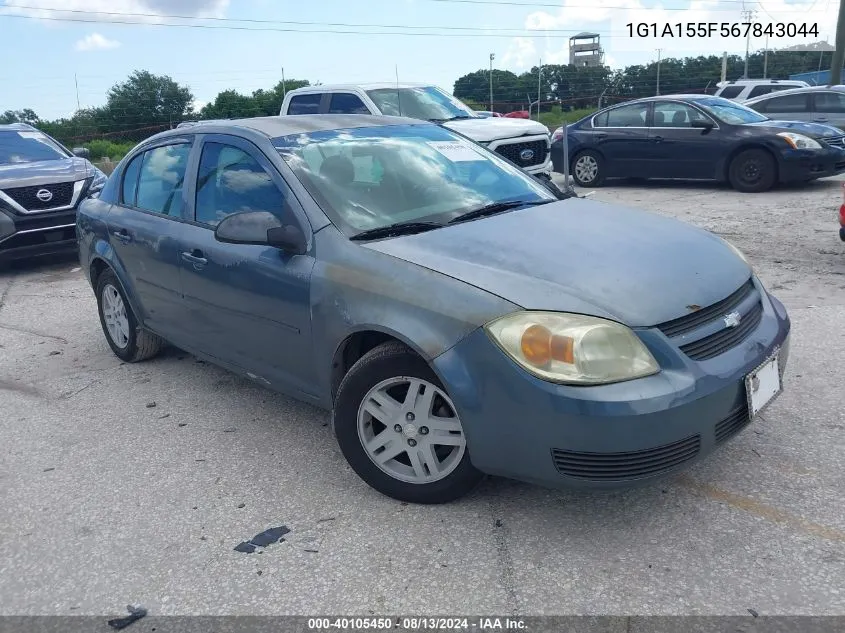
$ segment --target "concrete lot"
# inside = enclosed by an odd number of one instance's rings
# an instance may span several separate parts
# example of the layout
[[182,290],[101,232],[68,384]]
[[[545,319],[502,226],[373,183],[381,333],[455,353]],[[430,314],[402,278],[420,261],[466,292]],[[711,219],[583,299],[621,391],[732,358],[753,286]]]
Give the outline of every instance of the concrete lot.
[[[491,480],[462,502],[440,507],[405,506],[371,491],[344,463],[322,412],[264,390],[175,350],[151,362],[123,365],[108,349],[97,318],[94,296],[73,260],[17,267],[0,276],[0,614],[118,614],[128,602],[143,602],[153,614],[456,614],[748,614],[845,614],[845,416],[842,403],[845,360],[845,247],[838,241],[835,211],[841,202],[841,179],[746,196],[716,185],[674,184],[621,185],[598,190],[594,198],[657,210],[715,231],[745,250],[764,282],[785,302],[793,321],[793,342],[785,392],[764,415],[722,450],[684,474],[648,488],[609,494],[559,492],[503,480]],[[282,524],[290,529],[285,541],[253,555],[232,548],[263,530]]]

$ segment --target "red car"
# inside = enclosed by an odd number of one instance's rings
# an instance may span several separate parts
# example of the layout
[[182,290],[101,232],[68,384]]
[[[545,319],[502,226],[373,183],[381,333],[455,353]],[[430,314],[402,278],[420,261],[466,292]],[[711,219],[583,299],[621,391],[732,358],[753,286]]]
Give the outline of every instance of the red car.
[[504,116],[508,118],[530,119],[529,112],[524,110],[519,110],[521,111],[517,111],[506,113]]
[[845,203],[840,207],[839,214],[839,221],[840,225],[839,234],[841,240],[845,242]]

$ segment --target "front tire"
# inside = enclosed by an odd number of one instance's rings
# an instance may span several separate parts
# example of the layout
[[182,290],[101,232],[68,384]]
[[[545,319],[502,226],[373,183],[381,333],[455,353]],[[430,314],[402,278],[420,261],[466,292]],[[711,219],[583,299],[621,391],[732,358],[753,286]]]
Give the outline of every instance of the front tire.
[[368,485],[385,495],[401,501],[425,504],[447,503],[465,495],[478,485],[484,475],[471,465],[465,434],[454,405],[434,372],[420,357],[399,342],[389,342],[374,348],[353,365],[339,386],[333,413],[334,430],[341,450],[351,467]]
[[165,345],[165,341],[156,335],[139,327],[137,320],[113,271],[109,269],[103,272],[97,279],[96,291],[100,321],[107,341],[114,354],[123,361],[133,363],[148,359],[157,355]]
[[735,190],[746,193],[756,193],[766,191],[772,188],[777,176],[775,159],[767,151],[760,149],[749,149],[741,152],[734,157],[729,166],[729,180],[731,185]]
[[602,185],[605,179],[604,159],[598,153],[591,150],[584,150],[575,155],[573,159],[571,169],[573,178],[578,185],[585,188],[592,187],[598,187]]

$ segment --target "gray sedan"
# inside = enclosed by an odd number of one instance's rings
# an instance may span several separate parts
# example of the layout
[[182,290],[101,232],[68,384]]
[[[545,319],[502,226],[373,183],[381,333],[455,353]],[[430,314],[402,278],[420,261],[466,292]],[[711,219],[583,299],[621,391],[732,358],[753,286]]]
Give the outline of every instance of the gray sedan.
[[845,130],[845,86],[841,85],[834,86],[817,86],[787,90],[762,96],[745,101],[744,105],[757,111],[771,119],[795,121],[805,121],[826,124]]
[[350,466],[370,486],[397,499],[422,503],[444,503],[467,493],[488,473],[551,486],[611,487],[646,482],[691,464],[745,428],[779,393],[788,351],[789,319],[783,305],[766,291],[739,250],[713,234],[661,216],[568,196],[529,175],[500,156],[442,126],[417,120],[361,115],[304,115],[197,124],[159,134],[138,145],[117,167],[100,195],[83,202],[78,218],[81,263],[94,290],[105,339],[118,357],[130,363],[152,358],[168,342],[261,384],[331,411],[335,435]]

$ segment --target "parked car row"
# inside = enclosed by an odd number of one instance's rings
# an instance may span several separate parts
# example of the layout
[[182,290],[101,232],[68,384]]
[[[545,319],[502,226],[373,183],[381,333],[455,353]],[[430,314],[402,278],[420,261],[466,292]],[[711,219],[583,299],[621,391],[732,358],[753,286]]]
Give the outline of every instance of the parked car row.
[[[845,172],[845,131],[830,125],[810,122],[773,120],[745,105],[718,97],[699,95],[673,95],[635,100],[606,108],[567,127],[569,170],[575,182],[582,187],[598,187],[611,178],[639,178],[701,179],[729,182],[737,191],[762,192],[779,183],[808,181]],[[555,171],[564,171],[562,127],[553,134],[552,158]]]

